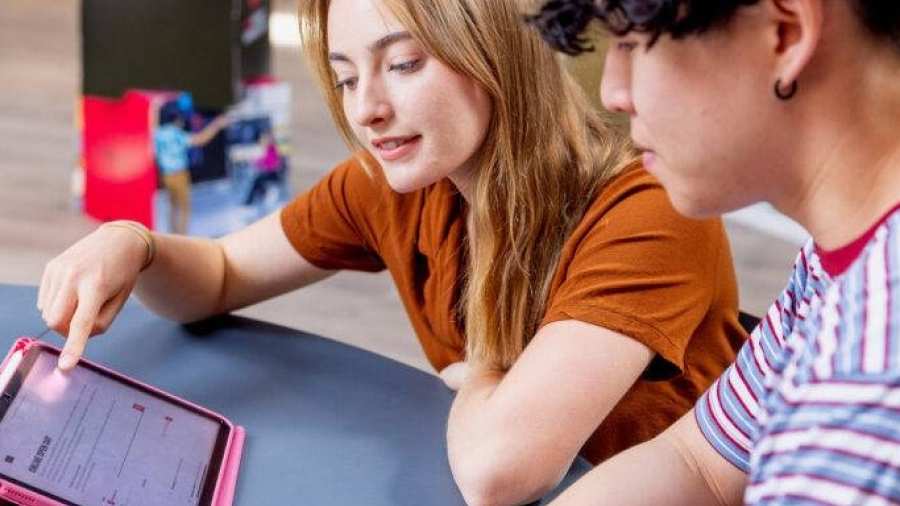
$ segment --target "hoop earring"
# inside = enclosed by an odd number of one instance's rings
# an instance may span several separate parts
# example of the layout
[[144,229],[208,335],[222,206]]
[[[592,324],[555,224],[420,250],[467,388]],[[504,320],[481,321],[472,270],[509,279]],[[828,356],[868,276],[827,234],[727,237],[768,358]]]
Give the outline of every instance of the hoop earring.
[[776,80],[774,87],[774,92],[777,98],[783,101],[787,101],[794,97],[798,89],[798,83],[796,80],[792,82],[790,86],[786,92],[782,88],[781,78]]

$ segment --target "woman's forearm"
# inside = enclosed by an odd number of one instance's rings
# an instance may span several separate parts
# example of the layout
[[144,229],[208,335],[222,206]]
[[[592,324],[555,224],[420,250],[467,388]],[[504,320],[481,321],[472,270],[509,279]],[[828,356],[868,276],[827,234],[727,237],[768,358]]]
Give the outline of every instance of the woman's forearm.
[[162,316],[180,322],[191,322],[210,316],[222,310],[223,291],[225,283],[225,254],[220,243],[210,239],[163,234],[154,234],[156,246],[156,254],[153,262],[139,277],[135,292],[138,297],[149,309]]
[[573,320],[550,323],[541,328],[509,371],[504,374],[472,368],[453,406],[448,429],[448,443],[451,467],[463,493],[489,504],[515,504],[535,499],[550,491],[558,484],[585,443],[650,363],[653,353],[649,348],[631,338],[605,328]]
[[159,315],[178,321],[188,322],[244,307],[310,284],[325,278],[334,273],[317,267],[300,256],[288,240],[281,226],[278,211],[249,226],[218,240],[159,234],[155,235],[156,255],[151,265],[140,276],[136,291],[142,302]]

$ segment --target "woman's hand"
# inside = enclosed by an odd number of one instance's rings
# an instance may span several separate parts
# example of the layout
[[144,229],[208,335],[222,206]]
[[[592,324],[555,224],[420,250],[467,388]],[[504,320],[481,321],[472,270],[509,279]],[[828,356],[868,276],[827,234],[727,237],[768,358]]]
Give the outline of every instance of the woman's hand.
[[75,366],[83,353],[89,336],[105,332],[117,315],[135,286],[140,272],[148,260],[148,245],[137,232],[124,227],[102,226],[83,238],[47,264],[43,274],[38,295],[37,306],[49,328],[67,337],[59,363],[60,369],[67,370]]

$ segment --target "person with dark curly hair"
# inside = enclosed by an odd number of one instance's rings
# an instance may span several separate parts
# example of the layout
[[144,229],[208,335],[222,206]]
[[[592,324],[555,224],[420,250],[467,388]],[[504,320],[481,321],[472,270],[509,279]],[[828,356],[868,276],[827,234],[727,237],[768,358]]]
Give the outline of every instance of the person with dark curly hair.
[[572,504],[890,504],[900,504],[900,204],[900,2],[883,0],[554,0],[529,19],[556,49],[573,55],[591,49],[581,33],[596,19],[613,35],[600,90],[606,108],[630,115],[632,139],[643,152],[644,166],[662,182],[677,210],[691,217],[709,217],[756,202],[768,202],[806,227],[813,239],[800,251],[788,284],[732,365],[695,405],[695,409],[659,436],[607,460],[553,504]]

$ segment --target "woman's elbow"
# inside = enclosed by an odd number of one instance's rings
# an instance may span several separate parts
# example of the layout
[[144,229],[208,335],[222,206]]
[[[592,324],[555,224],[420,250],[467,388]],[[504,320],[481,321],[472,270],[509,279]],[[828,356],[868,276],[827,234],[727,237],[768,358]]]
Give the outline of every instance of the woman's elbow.
[[471,506],[505,506],[525,504],[538,500],[556,487],[565,473],[544,473],[540,471],[541,464],[530,459],[521,459],[515,462],[506,461],[488,456],[474,456],[467,459],[463,459],[452,466],[455,479],[465,502]]

